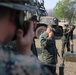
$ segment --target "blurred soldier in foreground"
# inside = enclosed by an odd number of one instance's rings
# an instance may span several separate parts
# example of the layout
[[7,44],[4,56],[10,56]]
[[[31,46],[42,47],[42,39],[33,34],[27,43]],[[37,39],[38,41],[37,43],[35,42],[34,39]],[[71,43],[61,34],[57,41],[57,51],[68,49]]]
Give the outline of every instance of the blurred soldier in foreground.
[[71,30],[71,28],[67,25],[69,24],[65,24],[63,27],[63,35],[61,39],[62,41],[62,51],[61,52],[62,58],[65,50],[65,45],[67,47],[67,51],[70,52],[70,44],[69,35],[71,34],[69,34]]
[[[15,43],[15,41],[11,41],[11,42],[8,43],[10,44],[5,45],[5,47],[11,50],[12,49],[14,53],[18,54],[18,49]],[[33,41],[32,44],[31,49],[34,55],[38,57],[37,51],[36,48],[35,41],[33,37]],[[37,25],[37,20],[38,22],[37,17],[38,16],[33,15],[35,16],[32,16],[30,20],[34,21],[33,22],[34,27],[33,25],[34,28],[34,32]]]
[[41,58],[42,62],[49,64],[56,65],[54,66],[49,67],[50,71],[55,75],[56,75],[56,70],[57,56],[57,49],[55,44],[55,40],[54,33],[55,32],[53,28],[52,29],[51,25],[48,25],[47,29],[46,30],[43,34],[41,34],[39,39],[40,39],[41,46],[42,50]]
[[[7,1],[3,0],[2,1],[0,0],[1,1],[0,4],[0,75],[50,75],[51,73],[43,66],[41,66],[41,62],[35,57],[31,51],[31,49],[30,49],[34,34],[33,29],[33,22],[31,21],[26,21],[24,25],[23,22],[22,16],[19,15],[25,15],[20,13],[22,10],[24,13],[25,7],[25,5],[22,5],[22,2],[25,3],[21,0],[22,1],[18,0],[14,1],[10,0]],[[16,54],[12,52],[14,51],[5,48],[4,45],[5,44],[6,44],[11,40],[12,40],[15,35],[15,33],[17,33],[16,40],[17,38],[16,43],[17,47],[19,51],[19,54]],[[24,9],[20,8],[23,7],[24,7]]]
[[[32,44],[31,49],[34,54],[34,55],[38,57],[37,51],[35,43],[35,39],[33,37],[33,41]],[[38,16],[34,15],[31,17],[31,19],[33,22],[34,28],[34,32],[35,30],[37,25],[38,19],[37,21],[37,17]]]

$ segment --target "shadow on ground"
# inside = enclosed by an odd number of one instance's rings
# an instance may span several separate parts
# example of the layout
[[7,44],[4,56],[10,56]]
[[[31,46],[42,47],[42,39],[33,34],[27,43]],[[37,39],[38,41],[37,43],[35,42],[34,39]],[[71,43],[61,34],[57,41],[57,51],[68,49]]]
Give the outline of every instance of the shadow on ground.
[[74,33],[73,38],[74,39],[76,39],[76,35]]
[[[61,40],[61,37],[56,37],[55,36],[56,40]],[[73,35],[73,39],[76,39],[76,35],[74,33]]]

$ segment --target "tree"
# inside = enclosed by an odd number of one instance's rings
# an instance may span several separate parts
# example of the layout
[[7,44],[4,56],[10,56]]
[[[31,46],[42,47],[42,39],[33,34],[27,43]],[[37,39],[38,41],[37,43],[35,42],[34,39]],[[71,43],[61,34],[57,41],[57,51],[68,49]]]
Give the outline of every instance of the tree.
[[75,10],[76,0],[60,0],[56,5],[54,8],[54,13],[56,16],[57,17],[60,19],[62,19],[63,18],[68,20],[69,24],[73,23],[72,22],[72,20],[74,17]]

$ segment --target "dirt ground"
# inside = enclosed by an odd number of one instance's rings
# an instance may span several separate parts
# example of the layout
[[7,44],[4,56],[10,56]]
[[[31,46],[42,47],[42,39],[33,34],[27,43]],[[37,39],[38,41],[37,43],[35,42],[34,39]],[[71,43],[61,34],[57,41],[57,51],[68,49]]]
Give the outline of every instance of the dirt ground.
[[[74,62],[66,62],[65,60],[64,64],[65,62],[64,75],[76,75],[76,63]],[[61,53],[61,40],[60,39],[56,39],[56,44],[59,54]],[[41,49],[40,44],[38,39],[36,39],[36,45],[38,52],[39,57],[41,53]],[[76,28],[74,31],[74,52],[76,52]],[[58,75],[59,73],[59,67],[62,62],[62,60],[58,57],[57,72]]]

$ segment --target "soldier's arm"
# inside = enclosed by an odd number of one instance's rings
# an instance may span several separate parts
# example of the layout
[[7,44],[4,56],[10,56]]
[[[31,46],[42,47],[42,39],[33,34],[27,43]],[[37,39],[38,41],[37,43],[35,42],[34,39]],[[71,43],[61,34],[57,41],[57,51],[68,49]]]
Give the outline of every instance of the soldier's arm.
[[66,35],[71,32],[71,29],[69,27],[67,33],[65,29],[63,29],[63,35]]
[[48,44],[52,42],[48,42],[52,40],[53,39],[49,37],[45,38],[41,35],[39,39],[40,39],[41,46],[46,47],[48,45],[50,45]]

